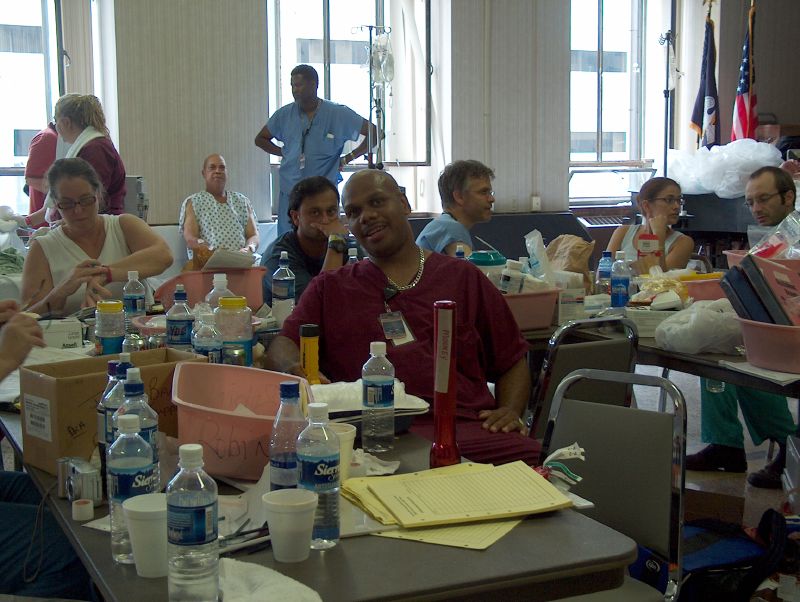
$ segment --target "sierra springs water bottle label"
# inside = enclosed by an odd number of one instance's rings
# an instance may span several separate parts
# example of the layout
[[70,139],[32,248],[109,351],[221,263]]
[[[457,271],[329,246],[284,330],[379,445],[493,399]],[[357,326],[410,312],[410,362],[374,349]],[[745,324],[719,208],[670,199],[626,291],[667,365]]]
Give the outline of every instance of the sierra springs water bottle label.
[[179,545],[202,545],[216,540],[218,535],[217,527],[218,523],[218,506],[216,500],[208,505],[187,507],[167,505],[167,527],[169,543]]
[[108,473],[111,475],[108,494],[111,499],[116,502],[121,502],[132,497],[153,492],[157,490],[157,485],[153,465],[142,467],[130,468],[108,467]]
[[168,318],[166,328],[168,345],[191,345],[191,333],[193,322],[193,320],[169,320]]
[[363,380],[363,386],[362,397],[364,405],[373,408],[391,408],[394,404],[394,380],[387,382],[379,382]]
[[310,489],[323,490],[337,487],[339,483],[339,454],[326,457],[314,457],[298,454],[299,465],[300,469],[299,476],[299,482],[303,483],[304,487]]

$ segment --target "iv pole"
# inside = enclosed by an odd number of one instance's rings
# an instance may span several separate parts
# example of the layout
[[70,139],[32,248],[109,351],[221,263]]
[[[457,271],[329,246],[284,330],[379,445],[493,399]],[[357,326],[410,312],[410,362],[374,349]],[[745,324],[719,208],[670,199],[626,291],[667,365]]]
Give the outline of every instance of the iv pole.
[[[368,30],[368,51],[369,55],[368,59],[369,83],[369,101],[370,113],[368,121],[371,121],[373,109],[375,113],[375,123],[379,132],[384,132],[382,99],[384,87],[381,83],[380,94],[375,93],[377,87],[374,77],[374,35],[391,33],[392,28],[388,26],[372,25],[361,25],[353,28],[353,32]],[[372,128],[368,127],[367,139],[368,143],[367,159],[369,168],[383,169],[383,142],[379,140],[377,147],[377,161],[373,164],[373,150],[374,144],[372,132]]]
[[669,87],[670,73],[670,47],[674,42],[673,31],[669,29],[666,33],[659,37],[658,41],[660,45],[665,46],[666,51],[665,72],[665,86],[663,91],[665,104],[664,113],[664,133],[663,156],[663,176],[667,178],[667,156],[669,143],[670,121],[670,91]]

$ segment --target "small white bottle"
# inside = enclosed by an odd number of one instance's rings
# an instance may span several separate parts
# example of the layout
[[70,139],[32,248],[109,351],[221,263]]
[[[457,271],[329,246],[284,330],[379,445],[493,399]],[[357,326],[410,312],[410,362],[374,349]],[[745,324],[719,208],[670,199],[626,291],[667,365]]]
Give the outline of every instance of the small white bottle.
[[223,273],[215,273],[213,276],[213,289],[205,296],[205,302],[209,304],[212,310],[216,309],[219,303],[219,299],[223,297],[231,297],[235,296],[233,292],[228,289],[227,282],[227,275]]
[[516,260],[508,259],[505,267],[502,272],[500,282],[500,289],[502,294],[517,294],[521,291],[525,275],[522,271],[522,264]]
[[455,255],[456,259],[465,259],[465,252],[463,244],[457,244]]

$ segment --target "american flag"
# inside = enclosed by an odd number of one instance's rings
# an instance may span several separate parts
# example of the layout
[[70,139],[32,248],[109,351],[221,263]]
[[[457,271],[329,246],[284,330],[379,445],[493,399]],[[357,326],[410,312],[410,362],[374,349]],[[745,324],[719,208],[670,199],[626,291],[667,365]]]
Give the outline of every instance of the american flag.
[[754,42],[753,38],[755,21],[755,3],[753,2],[749,11],[748,20],[748,26],[745,36],[742,59],[739,74],[739,79],[733,115],[733,122],[731,136],[731,140],[746,138],[755,138],[755,130],[758,125],[757,104],[755,89],[755,74],[752,62]]

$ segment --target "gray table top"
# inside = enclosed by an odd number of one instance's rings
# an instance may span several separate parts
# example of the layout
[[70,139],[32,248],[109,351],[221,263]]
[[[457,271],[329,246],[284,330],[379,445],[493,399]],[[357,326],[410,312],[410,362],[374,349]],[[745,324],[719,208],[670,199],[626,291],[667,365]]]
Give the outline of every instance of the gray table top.
[[[442,599],[451,597],[481,599],[489,591],[506,595],[524,595],[527,600],[546,600],[565,595],[611,588],[621,583],[624,569],[635,558],[636,546],[631,539],[573,510],[567,510],[529,518],[488,549],[479,551],[368,536],[343,539],[335,548],[322,552],[313,551],[306,562],[295,564],[276,563],[268,550],[249,555],[243,550],[232,557],[272,568],[313,588],[326,600]],[[111,558],[108,534],[80,526],[72,520],[69,501],[50,497],[50,507],[105,598],[110,601],[167,600],[167,579],[145,579],[137,577],[134,566],[117,566]],[[402,472],[426,468],[430,443],[411,434],[399,438],[392,456],[402,460]],[[32,467],[29,471],[40,490],[47,491],[56,478]],[[104,506],[97,509],[96,516],[101,516],[107,510]]]

